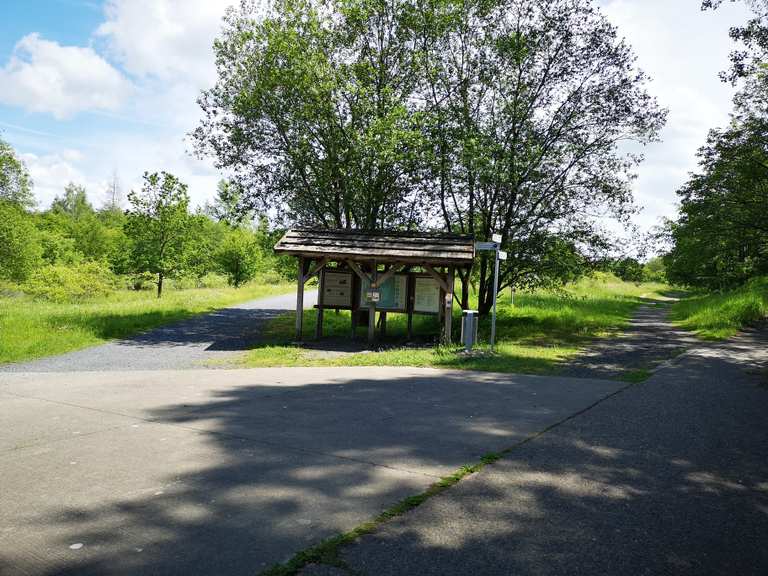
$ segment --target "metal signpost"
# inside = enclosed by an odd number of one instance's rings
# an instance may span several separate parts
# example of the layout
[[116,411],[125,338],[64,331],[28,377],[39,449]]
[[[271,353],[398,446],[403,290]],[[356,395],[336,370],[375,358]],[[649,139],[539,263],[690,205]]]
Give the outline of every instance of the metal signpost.
[[495,344],[496,328],[496,317],[497,299],[499,276],[499,261],[507,259],[507,253],[500,250],[500,247],[502,239],[500,235],[494,234],[491,242],[477,242],[475,246],[477,251],[494,251],[494,277],[493,296],[492,319],[490,342],[490,349],[492,352]]

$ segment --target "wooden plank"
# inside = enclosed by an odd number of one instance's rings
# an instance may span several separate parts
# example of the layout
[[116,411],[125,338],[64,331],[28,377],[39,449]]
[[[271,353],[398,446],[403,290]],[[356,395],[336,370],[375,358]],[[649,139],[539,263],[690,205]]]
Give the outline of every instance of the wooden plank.
[[[315,339],[321,339],[323,331],[324,309],[323,307],[324,301],[324,281],[325,275],[320,273],[318,292],[318,297],[315,332]],[[325,264],[325,259],[323,262],[323,267]]]
[[328,261],[328,258],[322,258],[304,275],[303,280],[306,283],[309,279],[320,271],[321,271]]
[[355,262],[351,260],[347,260],[347,263],[350,267],[360,279],[367,281],[371,284],[373,283],[372,278],[359,267]]
[[431,276],[436,280],[444,291],[448,293],[449,289],[448,284],[441,274],[435,271],[433,267],[429,265],[425,265],[424,268],[429,274]]
[[279,244],[314,242],[324,242],[342,244],[406,244],[416,246],[457,246],[468,247],[474,245],[474,241],[470,239],[451,239],[445,238],[441,239],[427,238],[403,238],[383,236],[377,237],[359,237],[341,238],[329,235],[327,236],[288,236],[281,239]]
[[448,289],[446,293],[446,302],[444,303],[445,309],[444,342],[449,345],[452,343],[452,312],[454,292],[454,271],[452,267],[448,267],[447,280]]
[[407,250],[417,252],[450,252],[473,253],[474,247],[469,245],[453,244],[420,244],[394,241],[377,243],[371,242],[341,242],[330,240],[309,240],[293,241],[291,240],[280,244],[277,248],[281,250],[292,249],[296,249],[302,247],[308,247],[312,248],[317,247],[331,248],[338,247],[371,250],[393,249],[394,250]]
[[383,248],[375,250],[362,250],[336,246],[331,249],[325,249],[321,247],[305,247],[301,249],[275,249],[276,252],[280,252],[308,257],[316,257],[320,255],[329,259],[357,257],[354,259],[378,259],[383,258],[392,259],[401,258],[404,263],[417,263],[421,260],[437,263],[441,261],[471,264],[474,254],[467,253],[445,252],[433,252],[423,253],[407,250],[388,250]]
[[287,231],[285,235],[298,236],[304,237],[321,235],[339,237],[374,237],[414,238],[418,239],[421,238],[437,240],[444,239],[465,239],[472,238],[472,235],[432,231],[409,231],[387,230],[368,231],[360,230],[328,229],[324,228],[294,228]]
[[295,337],[296,341],[302,341],[303,316],[304,284],[303,278],[304,274],[305,263],[303,257],[298,257],[297,290],[296,320],[295,329]]

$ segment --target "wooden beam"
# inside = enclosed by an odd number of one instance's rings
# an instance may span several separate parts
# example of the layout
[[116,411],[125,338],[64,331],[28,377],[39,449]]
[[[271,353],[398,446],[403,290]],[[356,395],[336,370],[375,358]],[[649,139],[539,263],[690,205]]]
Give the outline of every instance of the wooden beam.
[[377,286],[381,286],[383,284],[391,277],[395,274],[402,270],[406,266],[399,264],[393,264],[386,272],[377,278]]
[[310,268],[309,272],[306,273],[303,277],[303,282],[306,283],[310,278],[316,274],[321,271],[328,261],[328,258],[322,258],[317,261],[314,267]]
[[317,310],[315,332],[315,339],[321,339],[323,332],[324,308],[324,290],[325,274],[321,272],[319,278],[317,305]]
[[296,318],[295,329],[295,341],[302,341],[303,315],[304,289],[304,278],[305,262],[303,257],[298,257],[297,290]]
[[346,262],[349,266],[361,280],[369,281],[369,284],[373,284],[371,277],[366,274],[354,261],[350,260],[346,260]]
[[[375,328],[376,308],[376,302],[372,301],[368,304],[369,311],[368,334],[368,341],[369,345],[373,345],[375,341]],[[371,286],[374,286],[376,284],[377,276],[377,267],[375,263],[374,263],[371,281]]]
[[450,345],[452,341],[452,311],[454,295],[454,271],[453,267],[448,267],[447,278],[448,290],[446,291],[444,307],[445,305],[444,331],[444,343]]
[[429,264],[423,264],[424,269],[437,281],[440,286],[445,292],[449,292],[449,287],[446,281],[441,274],[440,274]]

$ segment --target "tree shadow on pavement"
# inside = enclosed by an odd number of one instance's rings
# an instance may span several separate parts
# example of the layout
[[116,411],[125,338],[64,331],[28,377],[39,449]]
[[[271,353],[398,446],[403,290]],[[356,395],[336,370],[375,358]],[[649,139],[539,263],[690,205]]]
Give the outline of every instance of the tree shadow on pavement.
[[[170,429],[195,430],[168,453],[148,443],[145,459],[171,458],[176,471],[133,491],[98,504],[32,515],[29,524],[54,534],[51,549],[66,549],[71,542],[84,542],[83,554],[61,554],[39,574],[253,574],[322,539],[352,527],[463,464],[477,462],[482,454],[517,444],[546,422],[554,423],[590,404],[577,394],[565,403],[566,386],[590,388],[590,381],[562,381],[559,386],[545,387],[544,379],[454,375],[442,380],[424,377],[342,380],[297,386],[283,385],[276,369],[274,385],[224,388],[197,402],[183,402],[151,410],[147,418]],[[764,536],[768,531],[768,396],[743,369],[743,357],[731,353],[688,358],[668,373],[662,370],[651,380],[612,397],[536,439],[516,447],[501,460],[343,551],[344,560],[364,574],[765,574],[768,566]]]

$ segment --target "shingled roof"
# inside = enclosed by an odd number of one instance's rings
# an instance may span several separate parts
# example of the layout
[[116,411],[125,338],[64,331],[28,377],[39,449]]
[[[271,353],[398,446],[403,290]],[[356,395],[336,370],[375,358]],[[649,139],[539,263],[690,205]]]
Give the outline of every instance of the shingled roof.
[[474,240],[471,236],[439,233],[423,232],[339,230],[297,228],[288,231],[274,247],[275,252],[285,254],[315,258],[367,260],[381,262],[398,262],[418,264],[466,266],[471,265],[475,255]]

